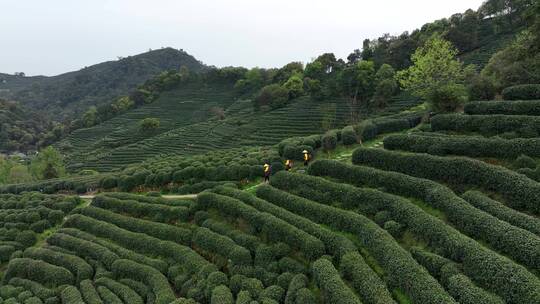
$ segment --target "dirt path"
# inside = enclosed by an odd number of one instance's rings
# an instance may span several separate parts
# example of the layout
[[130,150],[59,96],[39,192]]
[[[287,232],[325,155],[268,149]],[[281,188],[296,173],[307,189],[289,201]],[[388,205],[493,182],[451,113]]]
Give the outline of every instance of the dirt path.
[[[187,195],[162,195],[161,197],[165,199],[192,199],[197,197],[197,194],[189,194]],[[91,200],[97,195],[80,195],[79,197],[84,200]]]

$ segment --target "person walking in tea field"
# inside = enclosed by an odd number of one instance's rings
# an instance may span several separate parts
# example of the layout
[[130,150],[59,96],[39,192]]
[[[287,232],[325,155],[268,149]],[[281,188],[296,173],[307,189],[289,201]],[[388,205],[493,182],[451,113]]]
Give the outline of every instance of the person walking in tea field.
[[267,183],[268,183],[270,178],[271,172],[271,166],[267,163],[265,163],[263,167],[264,173],[264,182]]
[[309,161],[311,157],[308,151],[306,150],[305,150],[301,153],[303,153],[304,165],[304,166],[308,166]]
[[288,159],[287,159],[285,163],[285,169],[286,171],[290,171],[291,170],[293,165],[292,160]]

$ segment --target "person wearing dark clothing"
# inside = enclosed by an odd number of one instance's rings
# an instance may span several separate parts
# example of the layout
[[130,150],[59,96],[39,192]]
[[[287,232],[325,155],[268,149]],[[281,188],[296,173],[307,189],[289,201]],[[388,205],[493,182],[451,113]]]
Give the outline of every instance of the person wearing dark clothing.
[[306,150],[304,150],[303,153],[304,166],[308,166],[310,158],[309,152]]
[[285,163],[285,169],[286,171],[290,171],[292,168],[292,160],[287,159]]
[[270,178],[271,172],[271,167],[270,165],[266,163],[263,167],[264,173],[264,182],[268,183]]

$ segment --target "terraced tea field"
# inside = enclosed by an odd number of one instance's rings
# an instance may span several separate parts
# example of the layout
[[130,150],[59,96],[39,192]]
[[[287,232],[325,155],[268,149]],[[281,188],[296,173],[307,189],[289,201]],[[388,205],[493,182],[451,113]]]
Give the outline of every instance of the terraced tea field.
[[[384,138],[384,148],[357,148],[349,161],[319,160],[310,165],[306,173],[277,172],[268,184],[259,185],[246,191],[224,185],[203,192],[194,199],[169,199],[123,193],[107,193],[96,196],[89,205],[73,209],[59,227],[49,230],[48,237],[32,247],[14,246],[17,237],[3,241],[10,262],[5,267],[0,295],[6,303],[423,303],[540,303],[540,207],[540,184],[517,171],[514,161],[525,153],[537,164],[536,138],[521,138],[514,132],[514,138],[480,137],[478,132],[492,135],[508,132],[506,122],[513,126],[534,120],[537,116],[529,116],[540,101],[521,103],[471,103],[463,115],[440,115],[432,118],[432,131],[419,131]],[[54,197],[35,195],[33,206],[53,206]],[[23,196],[5,196],[8,209]],[[493,126],[491,115],[498,118]]]
[[[189,156],[216,150],[252,146],[271,146],[286,138],[320,133],[329,128],[340,128],[346,125],[349,107],[346,101],[342,99],[320,102],[305,97],[283,108],[267,112],[254,113],[250,100],[233,100],[231,88],[206,88],[202,90],[185,87],[162,94],[156,102],[119,116],[95,127],[75,131],[72,135],[58,145],[68,153],[67,161],[71,170],[93,169],[102,172],[116,171],[132,164],[139,163],[146,160],[171,156]],[[365,118],[394,115],[420,104],[418,100],[403,96],[395,98],[384,110],[365,114]],[[161,122],[159,129],[149,133],[140,132],[138,122],[147,117],[158,117]],[[219,120],[210,113],[210,107],[221,106],[225,112],[225,119]]]

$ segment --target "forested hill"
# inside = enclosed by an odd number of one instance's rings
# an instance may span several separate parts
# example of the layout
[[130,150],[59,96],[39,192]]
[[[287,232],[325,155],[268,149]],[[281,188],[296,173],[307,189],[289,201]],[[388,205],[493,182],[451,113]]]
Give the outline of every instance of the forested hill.
[[74,115],[84,111],[90,106],[109,102],[112,98],[126,94],[140,84],[166,70],[173,69],[177,70],[184,65],[192,72],[198,72],[206,68],[202,63],[182,50],[170,48],[161,49],[98,64],[76,71],[50,77],[39,76],[33,77],[26,77],[22,75],[12,75],[0,74],[0,96],[21,102],[24,106],[42,111],[55,120],[72,119]]
[[486,65],[493,54],[507,46],[526,26],[525,20],[522,16],[531,1],[511,1],[510,5],[503,1],[488,0],[477,10],[470,9],[462,13],[456,13],[449,17],[429,22],[411,32],[406,31],[399,35],[386,34],[375,39],[365,39],[361,50],[357,49],[349,55],[349,60],[361,58],[365,60],[372,60],[377,64],[388,63],[398,70],[406,68],[411,65],[411,56],[413,52],[435,33],[449,41],[458,49],[460,59],[466,64],[475,64],[480,69]]

